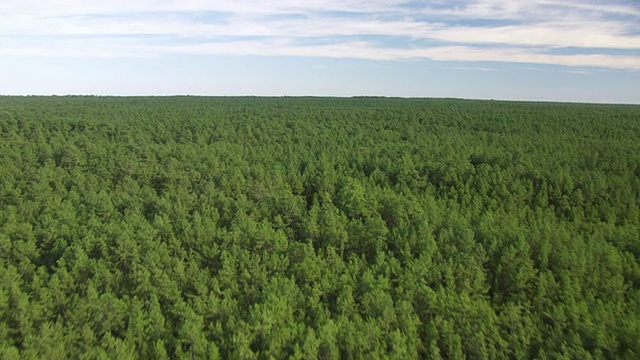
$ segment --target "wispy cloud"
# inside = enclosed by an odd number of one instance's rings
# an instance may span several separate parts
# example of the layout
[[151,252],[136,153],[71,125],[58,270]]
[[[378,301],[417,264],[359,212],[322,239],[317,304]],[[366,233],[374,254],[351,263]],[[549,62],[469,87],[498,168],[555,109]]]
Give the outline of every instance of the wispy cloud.
[[0,4],[0,56],[117,57],[142,57],[175,54],[298,56],[392,60],[427,59],[438,61],[482,62],[506,62],[640,70],[640,5],[630,1],[548,0],[497,0],[408,2],[384,0],[361,1],[313,0],[303,2],[295,0],[277,0],[269,2],[221,0],[217,1],[193,0],[86,1],[80,0],[63,1],[5,0]]

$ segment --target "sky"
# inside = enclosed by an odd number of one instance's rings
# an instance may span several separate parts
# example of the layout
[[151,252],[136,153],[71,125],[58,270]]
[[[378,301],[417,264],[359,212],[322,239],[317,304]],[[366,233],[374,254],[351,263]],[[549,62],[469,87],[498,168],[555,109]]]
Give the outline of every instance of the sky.
[[0,95],[75,94],[108,95],[204,95],[453,97],[457,98],[558,101],[640,104],[640,0],[430,0],[422,1],[358,0],[37,0],[1,0],[0,8]]

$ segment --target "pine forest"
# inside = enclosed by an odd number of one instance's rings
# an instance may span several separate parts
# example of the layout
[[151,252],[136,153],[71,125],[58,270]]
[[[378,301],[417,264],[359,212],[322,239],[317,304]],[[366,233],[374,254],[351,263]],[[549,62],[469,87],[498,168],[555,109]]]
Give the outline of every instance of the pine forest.
[[4,97],[0,97],[0,359],[617,359],[640,359],[640,106],[440,99],[273,97]]

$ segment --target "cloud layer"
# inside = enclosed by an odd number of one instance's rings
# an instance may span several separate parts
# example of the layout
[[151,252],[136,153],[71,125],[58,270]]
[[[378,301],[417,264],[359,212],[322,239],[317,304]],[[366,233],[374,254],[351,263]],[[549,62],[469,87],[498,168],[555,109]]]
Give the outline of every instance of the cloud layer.
[[542,0],[482,0],[470,1],[306,0],[276,0],[268,2],[233,0],[206,1],[202,0],[113,0],[109,1],[59,0],[4,0],[0,5],[0,56],[93,57],[148,57],[172,54],[216,55],[296,56],[392,60],[429,59],[437,61],[481,62],[504,62],[640,70],[640,6],[636,1]]

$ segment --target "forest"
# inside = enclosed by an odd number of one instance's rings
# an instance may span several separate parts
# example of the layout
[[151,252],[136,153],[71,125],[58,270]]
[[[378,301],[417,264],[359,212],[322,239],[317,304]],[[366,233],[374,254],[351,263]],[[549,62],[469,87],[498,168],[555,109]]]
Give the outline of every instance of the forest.
[[435,99],[272,97],[1,97],[0,102],[0,359],[640,359],[640,106]]

